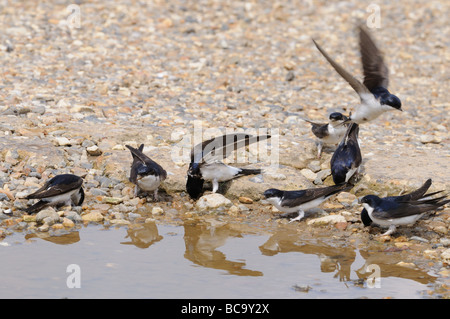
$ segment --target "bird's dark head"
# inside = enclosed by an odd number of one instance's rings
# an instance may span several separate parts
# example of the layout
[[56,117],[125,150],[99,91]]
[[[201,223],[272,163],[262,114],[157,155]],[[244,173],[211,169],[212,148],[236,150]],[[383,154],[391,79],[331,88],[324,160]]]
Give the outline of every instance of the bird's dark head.
[[372,221],[366,209],[364,208],[361,213],[361,220],[363,223],[365,227],[367,227],[371,225],[372,223]]
[[329,120],[332,121],[336,122],[339,121],[343,121],[347,120],[347,117],[341,113],[339,112],[334,112],[329,115]]
[[191,176],[188,174],[186,185],[186,189],[190,197],[195,200],[199,198],[202,195],[203,191],[203,187],[204,181],[202,178],[196,177]]
[[192,177],[201,177],[200,166],[200,164],[198,163],[190,163],[188,171],[188,175]]
[[137,167],[137,174],[141,176],[154,175],[155,175],[155,170],[147,165],[142,164]]
[[390,96],[385,100],[385,104],[386,104],[400,111],[403,111],[401,107],[402,106],[401,101],[398,97],[392,94],[390,94]]
[[365,204],[373,208],[374,207],[378,204],[381,199],[377,196],[375,195],[366,195],[361,199],[361,203],[364,205]]
[[283,195],[283,191],[276,189],[268,189],[262,194],[264,195],[266,199],[275,198],[281,198]]

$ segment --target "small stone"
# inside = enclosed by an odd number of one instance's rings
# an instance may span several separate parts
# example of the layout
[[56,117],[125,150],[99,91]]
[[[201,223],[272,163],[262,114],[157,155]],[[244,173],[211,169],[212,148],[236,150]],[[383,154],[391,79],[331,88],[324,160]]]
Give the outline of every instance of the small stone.
[[75,226],[75,223],[70,219],[66,217],[64,217],[63,220],[62,224],[64,227],[71,228]]
[[401,261],[399,262],[395,265],[399,266],[413,269],[417,267],[416,266],[414,263],[405,262]]
[[103,201],[108,204],[117,205],[123,202],[123,199],[121,198],[109,197],[105,197],[104,196]]
[[425,134],[420,136],[420,141],[422,144],[426,144],[431,143],[438,144],[442,141],[441,140],[439,137],[432,135]]
[[162,215],[164,214],[164,210],[160,207],[158,206],[154,206],[156,207],[153,207],[151,212],[153,216],[154,215]]
[[253,202],[253,200],[252,199],[247,197],[242,196],[240,197],[239,198],[239,202],[245,204],[252,204]]
[[100,222],[104,220],[104,217],[100,212],[96,211],[92,211],[90,212],[85,214],[81,216],[81,217],[83,221],[94,222]]
[[309,163],[307,167],[309,169],[313,172],[316,173],[320,171],[321,170],[320,161],[313,161]]
[[449,248],[445,250],[441,253],[441,255],[440,256],[443,262],[447,264],[448,265],[450,265],[450,248]]
[[341,215],[329,215],[325,216],[308,220],[307,225],[312,226],[314,226],[333,225],[337,223],[346,223],[346,218]]
[[291,70],[287,73],[286,77],[286,81],[288,81],[289,82],[294,80],[295,78],[295,73]]
[[347,204],[349,205],[353,203],[357,198],[355,195],[347,192],[340,192],[336,197],[336,198],[339,202],[343,204]]
[[94,156],[99,156],[103,153],[102,152],[97,145],[92,145],[94,146],[87,147],[86,150],[89,155]]
[[196,203],[196,207],[199,211],[203,212],[208,211],[213,211],[219,208],[224,207],[230,207],[233,205],[231,201],[222,195],[217,193],[211,193],[213,194],[208,194],[201,197],[200,198]]
[[52,207],[42,210],[36,214],[36,218],[35,219],[37,223],[45,223],[49,225],[51,225],[59,221],[60,217],[59,215]]
[[64,213],[64,217],[74,222],[74,223],[82,221],[82,219],[80,215],[77,212],[73,211],[69,211]]
[[67,146],[71,145],[71,142],[65,137],[57,137],[55,138],[56,144],[56,145],[61,146]]
[[36,215],[23,215],[22,218],[23,221],[26,222],[36,222]]
[[440,238],[440,243],[445,247],[446,247],[450,246],[450,238],[446,238],[442,237],[444,238]]
[[303,168],[305,169],[301,169],[300,173],[304,175],[308,180],[313,181],[316,179],[317,176],[318,175],[309,169],[307,168]]
[[340,230],[345,230],[347,227],[348,223],[346,222],[338,222],[334,224],[334,227]]
[[131,224],[130,221],[128,221],[124,219],[113,219],[109,221],[111,222],[109,223],[116,225],[127,225]]

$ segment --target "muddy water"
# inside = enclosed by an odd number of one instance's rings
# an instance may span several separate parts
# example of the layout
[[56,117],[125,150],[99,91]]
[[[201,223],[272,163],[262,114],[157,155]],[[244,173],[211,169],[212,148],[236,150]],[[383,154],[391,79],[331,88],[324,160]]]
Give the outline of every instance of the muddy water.
[[[424,298],[437,279],[436,275],[422,271],[398,266],[396,258],[374,252],[361,250],[345,243],[318,236],[312,239],[301,239],[296,228],[278,227],[273,231],[263,230],[251,231],[239,224],[215,223],[200,221],[186,221],[176,225],[162,224],[153,222],[121,227],[107,227],[100,225],[88,225],[66,234],[39,233],[40,235],[17,233],[6,238],[0,247],[2,260],[0,264],[1,278],[0,298],[359,298],[363,297],[374,298],[392,297],[397,298]],[[367,265],[376,265],[378,269],[367,271]],[[379,274],[379,282],[371,279]]]

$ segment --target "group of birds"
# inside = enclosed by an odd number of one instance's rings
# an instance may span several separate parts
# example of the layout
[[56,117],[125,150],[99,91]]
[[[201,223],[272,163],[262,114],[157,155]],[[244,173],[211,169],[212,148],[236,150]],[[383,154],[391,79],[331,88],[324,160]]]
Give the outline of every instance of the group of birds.
[[[291,218],[291,222],[303,219],[306,210],[316,207],[329,198],[343,191],[348,191],[354,186],[353,177],[358,175],[362,161],[359,137],[359,125],[374,120],[386,111],[393,110],[402,111],[400,99],[388,91],[389,73],[381,53],[365,27],[359,26],[359,41],[364,78],[362,83],[331,58],[325,50],[314,40],[312,40],[319,51],[333,67],[350,85],[360,97],[360,104],[352,115],[346,116],[336,111],[329,115],[329,123],[324,124],[311,122],[313,134],[318,138],[318,156],[320,157],[324,145],[338,145],[332,156],[330,164],[332,177],[335,185],[325,187],[288,191],[271,188],[263,193],[265,199],[283,213],[280,217]],[[271,138],[269,134],[256,136],[245,133],[233,133],[206,140],[193,147],[187,173],[186,190],[190,197],[196,201],[204,192],[204,182],[211,182],[213,194],[219,190],[219,183],[229,181],[241,176],[261,174],[261,169],[238,168],[226,164],[222,161],[234,151]],[[365,226],[373,224],[389,228],[383,235],[392,234],[398,225],[412,224],[428,212],[436,209],[450,202],[445,196],[431,197],[443,191],[426,194],[432,182],[430,178],[418,189],[409,194],[381,198],[375,195],[364,196],[360,201],[364,208],[360,218]],[[83,182],[82,178],[71,174],[62,174],[54,177],[46,182],[43,187],[25,198],[40,200],[25,210],[29,213],[35,213],[48,205],[81,205],[84,199]],[[132,162],[129,180],[135,184],[135,197],[141,192],[152,193],[154,200],[158,200],[158,187],[168,177],[164,168],[143,153],[144,144],[136,148],[126,145],[132,155]]]

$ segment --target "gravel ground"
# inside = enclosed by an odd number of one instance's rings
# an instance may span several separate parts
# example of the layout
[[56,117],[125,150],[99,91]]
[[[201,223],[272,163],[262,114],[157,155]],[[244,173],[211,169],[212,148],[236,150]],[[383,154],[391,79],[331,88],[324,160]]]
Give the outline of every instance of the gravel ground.
[[[239,179],[233,182],[226,196],[232,202],[223,204],[219,210],[223,217],[257,223],[284,224],[270,219],[276,212],[261,200],[261,192],[270,187],[293,189],[331,183],[329,173],[330,150],[318,161],[310,126],[298,118],[304,117],[323,122],[331,111],[350,112],[360,100],[348,84],[337,74],[314,47],[311,38],[315,38],[334,58],[359,78],[361,70],[355,25],[368,19],[370,2],[293,1],[289,2],[191,1],[117,1],[108,4],[101,1],[40,3],[4,0],[0,5],[1,14],[0,55],[1,88],[0,93],[0,236],[4,237],[17,230],[30,232],[65,231],[85,222],[127,225],[151,218],[169,222],[203,215],[202,210],[184,194],[187,160],[173,151],[184,145],[189,149],[194,127],[218,134],[231,130],[265,129],[278,134],[280,168],[259,176]],[[321,206],[318,219],[326,211],[345,219],[316,225],[304,223],[300,226],[308,229],[319,227],[330,233],[373,240],[375,231],[364,229],[359,220],[357,198],[366,194],[393,195],[418,187],[428,178],[434,179],[430,191],[450,190],[449,81],[449,3],[445,1],[380,1],[380,28],[372,30],[390,69],[390,91],[402,99],[404,112],[388,112],[360,129],[365,174],[351,193],[344,193]],[[375,242],[399,246],[399,242],[413,248],[409,258],[418,259],[421,251],[430,250],[426,258],[448,280],[450,211],[448,207],[428,219],[419,221],[414,227]],[[72,172],[84,178],[87,197],[82,208],[64,208],[53,221],[41,222],[55,214],[50,208],[43,216],[24,216],[21,209],[32,203],[23,198],[55,174]],[[132,158],[124,144],[136,145],[146,144],[145,152],[168,171],[163,202],[155,204],[133,196],[133,185],[127,181]],[[265,168],[268,164],[264,159],[252,166]],[[448,294],[449,284],[440,287]]]

